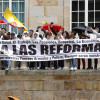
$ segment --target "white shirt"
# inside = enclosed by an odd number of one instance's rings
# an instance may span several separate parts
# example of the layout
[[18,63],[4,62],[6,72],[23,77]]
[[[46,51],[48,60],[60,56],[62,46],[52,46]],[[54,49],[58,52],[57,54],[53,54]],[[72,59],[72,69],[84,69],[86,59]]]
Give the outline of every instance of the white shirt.
[[26,40],[30,40],[30,37],[27,37],[23,36],[23,39]]
[[99,33],[94,30],[92,30],[93,32],[97,37],[98,38],[100,38],[100,33]]
[[37,37],[39,38],[35,38],[32,40],[41,40],[41,38]]
[[97,39],[97,35],[95,34],[89,34],[87,35],[91,38],[89,39]]
[[97,39],[97,35],[94,33],[89,33],[89,35],[86,31],[86,35],[89,37],[91,38],[89,39]]

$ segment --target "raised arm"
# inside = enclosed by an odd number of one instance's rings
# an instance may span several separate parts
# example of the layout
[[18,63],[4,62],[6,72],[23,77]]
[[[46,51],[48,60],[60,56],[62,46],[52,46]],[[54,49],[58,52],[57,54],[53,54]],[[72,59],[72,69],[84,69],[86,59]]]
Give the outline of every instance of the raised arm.
[[36,32],[39,32],[39,28],[41,28],[41,29],[45,34],[46,32],[46,31],[42,26],[38,26],[36,30]]
[[46,34],[46,30],[42,27],[41,28],[44,33],[45,34]]
[[92,30],[94,34],[99,35],[100,37],[100,33],[99,33],[94,30]]
[[51,26],[52,31],[55,35],[56,37],[57,35],[57,33],[54,29],[52,25]]

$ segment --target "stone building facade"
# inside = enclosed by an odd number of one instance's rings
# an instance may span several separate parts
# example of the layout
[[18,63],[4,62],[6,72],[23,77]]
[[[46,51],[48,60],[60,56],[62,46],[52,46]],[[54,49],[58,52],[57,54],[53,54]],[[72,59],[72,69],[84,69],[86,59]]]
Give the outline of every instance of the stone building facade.
[[8,100],[8,96],[13,96],[18,98],[21,100],[100,100],[100,71],[78,71],[74,72],[66,71],[7,71],[9,72],[1,71],[0,74],[0,100]]
[[38,26],[41,25],[40,22],[46,20],[48,23],[53,22],[61,25],[61,23],[63,27],[64,25],[65,30],[69,31],[70,29],[70,0],[25,0],[25,26],[29,29],[34,29]]

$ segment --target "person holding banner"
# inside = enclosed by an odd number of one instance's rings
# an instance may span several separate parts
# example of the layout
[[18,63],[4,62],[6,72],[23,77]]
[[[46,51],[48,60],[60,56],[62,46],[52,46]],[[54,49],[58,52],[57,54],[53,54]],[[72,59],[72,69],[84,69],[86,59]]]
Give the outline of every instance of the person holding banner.
[[[3,28],[0,30],[0,40],[6,40],[7,39],[6,30],[7,29]],[[0,69],[3,70],[4,70],[7,62],[3,60],[1,60],[1,68]]]
[[[64,30],[60,29],[59,32],[56,32],[54,29],[52,24],[54,23],[51,23],[51,27],[52,31],[54,34],[54,39],[57,40],[64,40],[68,38],[68,32],[66,30],[64,33]],[[59,66],[58,70],[62,70],[64,66],[64,60],[59,60],[58,62],[58,66]],[[57,65],[57,61],[54,61],[54,66]]]
[[[78,59],[74,58],[72,60],[72,67],[70,69],[72,72],[73,70],[76,71],[77,69],[77,60]],[[75,32],[71,32],[70,39],[75,39],[77,37],[75,35],[77,34]]]
[[[11,61],[9,60],[1,60],[1,70],[7,69],[5,70],[10,70],[11,66]],[[0,32],[1,37],[2,35],[2,40],[8,40],[12,37],[11,36],[10,32],[6,33],[6,29],[4,28],[2,28],[2,32]],[[7,68],[8,69],[5,68],[6,66]],[[5,33],[4,34],[4,32],[5,32]]]
[[[47,40],[51,40],[51,37],[52,35],[51,35],[52,33],[51,34],[50,27],[48,27],[48,30],[46,30],[42,26],[39,26],[37,27],[36,32],[39,32],[39,29],[41,29],[44,33],[42,36],[39,36],[42,40],[46,40],[47,41]],[[50,68],[50,62],[49,61],[46,62],[44,61],[41,62],[41,68],[38,67],[38,69],[47,69]],[[49,34],[50,31],[50,34]],[[49,31],[48,30],[49,30]]]
[[[21,66],[21,61],[17,61],[16,63],[17,63],[16,69],[19,70]],[[16,40],[23,40],[23,38],[22,34],[18,34]]]
[[[48,30],[45,30],[43,27],[42,29],[45,35],[45,39],[44,37],[43,40],[54,40],[56,35],[56,32],[52,32],[51,28],[52,29],[53,28],[52,24],[54,23],[52,22],[51,22],[49,27],[48,25]],[[45,68],[46,69],[50,68],[50,66],[52,70],[57,69],[57,61],[48,61],[47,64],[44,62]]]
[[[100,34],[99,33],[98,34],[99,30],[96,26],[93,30],[92,28],[90,29],[94,32],[92,34],[88,34],[86,30],[86,35],[90,37],[90,39],[95,39],[100,38]],[[92,64],[92,59],[88,59],[88,68],[86,69],[93,69]],[[94,60],[94,69],[97,70],[98,60],[96,57]]]
[[[40,41],[42,39],[39,37],[39,33],[37,32],[35,32],[34,35],[33,41],[34,40]],[[37,67],[39,68],[36,69],[41,69],[41,62],[39,61],[40,62],[35,62],[37,63]],[[35,71],[36,67],[34,67],[35,64],[34,63],[33,61],[33,66]]]
[[[25,40],[30,40],[31,38],[28,31],[24,31],[22,35],[22,39]],[[29,64],[29,63],[28,61],[27,64],[27,68]],[[21,63],[21,62],[20,61],[20,63]],[[19,65],[20,65],[20,64],[19,63]]]
[[[77,69],[80,69],[81,61],[82,60],[83,68],[81,69],[85,69],[86,63],[85,64],[85,59],[83,58],[81,59],[78,59],[78,65]],[[77,34],[80,39],[86,39],[86,37],[84,37],[84,34],[86,33],[82,32]]]
[[[11,40],[15,40],[15,33],[13,32],[9,33],[11,32],[6,33],[10,35],[9,36],[8,39]],[[11,69],[12,61],[13,60],[7,60],[7,66],[8,66],[6,70],[10,70]]]
[[[55,37],[57,37],[57,33],[54,29],[53,26],[53,22],[50,23],[51,30],[53,33],[53,39],[56,40],[58,39]],[[58,65],[58,61],[52,61],[52,69],[54,69],[52,70],[57,69]]]
[[[51,40],[52,32],[48,31],[47,33],[46,31],[45,38],[42,39],[48,41]],[[46,64],[44,61],[44,68],[42,69],[46,69],[46,70],[50,68],[51,64],[51,61],[47,61]]]
[[[29,30],[29,34],[30,40],[33,40],[34,36],[34,30],[30,29],[32,30]],[[35,66],[33,64],[35,63],[33,62],[28,61],[27,64],[28,69],[32,69],[33,67],[31,66]]]

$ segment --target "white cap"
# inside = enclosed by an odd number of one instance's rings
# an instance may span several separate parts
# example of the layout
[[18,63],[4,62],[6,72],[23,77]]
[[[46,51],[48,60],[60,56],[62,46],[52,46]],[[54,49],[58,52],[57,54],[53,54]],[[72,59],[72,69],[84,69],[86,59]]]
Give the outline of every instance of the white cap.
[[39,32],[35,32],[34,35],[37,34],[37,39],[39,36]]
[[39,34],[39,32],[35,32],[34,34]]
[[24,31],[23,34],[28,33],[26,34],[30,33],[28,31]]

